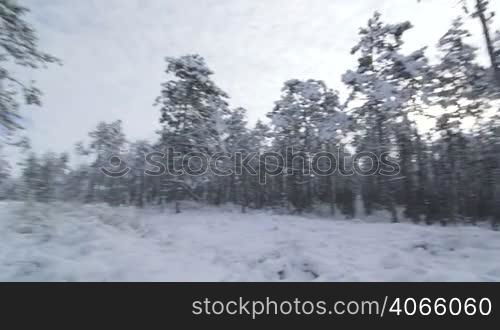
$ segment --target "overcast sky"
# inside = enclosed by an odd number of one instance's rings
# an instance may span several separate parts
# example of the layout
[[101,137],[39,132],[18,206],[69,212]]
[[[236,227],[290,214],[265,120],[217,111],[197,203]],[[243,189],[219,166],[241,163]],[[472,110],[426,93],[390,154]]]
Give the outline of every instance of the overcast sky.
[[[143,138],[152,139],[158,126],[159,110],[153,107],[154,98],[159,94],[160,84],[164,79],[164,57],[196,53],[202,55],[215,73],[213,78],[220,87],[230,94],[232,106],[242,106],[248,109],[251,123],[264,117],[279,97],[283,82],[292,78],[325,80],[332,88],[344,91],[340,79],[343,72],[355,66],[355,58],[348,53],[356,41],[359,27],[363,26],[375,10],[381,11],[384,21],[395,23],[409,19],[416,27],[406,34],[407,49],[415,49],[425,45],[433,46],[449,27],[451,20],[462,12],[457,0],[423,0],[420,4],[414,0],[112,0],[19,0],[33,11],[27,18],[38,30],[41,48],[62,59],[65,65],[53,67],[31,74],[45,94],[42,108],[23,112],[28,119],[26,134],[32,139],[34,149],[38,151],[54,150],[59,152],[72,149],[75,142],[86,139],[88,132],[100,121],[123,120],[126,133],[130,140]],[[498,6],[499,0],[492,0],[492,6]],[[472,22],[473,31],[478,32],[476,24]]]

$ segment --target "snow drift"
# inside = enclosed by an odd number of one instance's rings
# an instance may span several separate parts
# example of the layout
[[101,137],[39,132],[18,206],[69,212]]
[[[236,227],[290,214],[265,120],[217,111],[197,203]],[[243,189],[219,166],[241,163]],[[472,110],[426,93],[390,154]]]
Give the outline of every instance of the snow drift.
[[0,207],[0,280],[5,281],[496,281],[500,280],[500,233],[484,228],[469,226],[446,227],[386,223],[386,219],[376,222],[351,221],[280,215],[264,212],[241,214],[233,208],[218,209],[206,207],[192,207],[180,216],[167,211],[112,208],[104,205],[40,204],[27,206],[23,203],[1,202]]

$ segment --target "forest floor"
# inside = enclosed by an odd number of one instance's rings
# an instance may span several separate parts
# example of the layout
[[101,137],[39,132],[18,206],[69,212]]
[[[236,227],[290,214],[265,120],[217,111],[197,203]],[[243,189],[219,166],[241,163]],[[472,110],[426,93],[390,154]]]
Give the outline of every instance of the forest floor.
[[265,211],[242,214],[235,208],[191,207],[178,216],[168,209],[163,213],[155,209],[113,208],[102,205],[75,205],[67,204],[27,206],[23,203],[0,202],[0,281],[500,281],[500,233],[487,228],[468,226],[447,227],[388,223],[388,219],[354,220],[334,220],[325,218],[278,215]]

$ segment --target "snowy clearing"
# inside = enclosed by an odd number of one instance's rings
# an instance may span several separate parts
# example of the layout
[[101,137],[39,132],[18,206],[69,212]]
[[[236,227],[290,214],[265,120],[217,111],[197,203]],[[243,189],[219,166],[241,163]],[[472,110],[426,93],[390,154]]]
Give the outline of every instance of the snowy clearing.
[[164,213],[154,210],[140,210],[132,208],[113,208],[102,205],[81,205],[59,204],[55,206],[39,205],[27,208],[23,203],[4,203],[0,204],[0,280],[5,281],[496,281],[500,280],[500,233],[484,228],[464,226],[446,228],[401,224],[379,223],[278,215],[267,212],[254,212],[244,215],[230,208],[220,209],[205,207],[187,210],[183,214],[175,215],[169,209]]

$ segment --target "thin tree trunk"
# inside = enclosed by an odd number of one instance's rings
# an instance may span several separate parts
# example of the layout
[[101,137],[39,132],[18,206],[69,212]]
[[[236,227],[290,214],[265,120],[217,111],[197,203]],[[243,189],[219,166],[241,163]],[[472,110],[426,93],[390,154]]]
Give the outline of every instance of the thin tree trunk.
[[476,0],[477,15],[481,23],[483,34],[491,64],[497,84],[500,86],[500,65],[497,61],[495,54],[495,51],[491,37],[487,19],[485,15],[485,9],[487,9],[482,6],[485,6],[485,0]]

